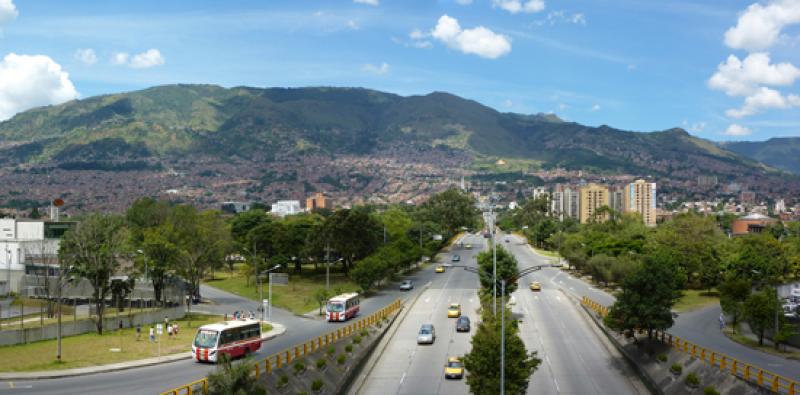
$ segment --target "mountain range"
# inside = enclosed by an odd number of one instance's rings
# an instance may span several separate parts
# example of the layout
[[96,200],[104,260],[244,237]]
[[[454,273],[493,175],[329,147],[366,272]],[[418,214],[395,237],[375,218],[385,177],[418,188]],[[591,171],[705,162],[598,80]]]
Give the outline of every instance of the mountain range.
[[800,174],[800,137],[783,137],[781,138],[772,138],[768,140],[755,142],[756,141],[725,142],[720,144],[723,148],[747,157],[757,160],[774,167],[789,171],[796,174]]
[[[500,159],[525,171],[553,169],[580,170],[609,175],[624,173],[686,183],[700,175],[714,175],[723,181],[735,181],[754,186],[772,182],[780,188],[795,188],[797,181],[775,168],[784,164],[767,165],[770,154],[732,144],[720,145],[693,136],[679,128],[646,133],[620,130],[608,126],[592,127],[562,120],[551,114],[526,115],[500,112],[476,102],[443,92],[408,97],[362,88],[263,88],[241,87],[227,88],[211,85],[167,85],[136,91],[88,98],[26,111],[0,123],[0,164],[6,175],[26,173],[63,172],[100,172],[135,171],[140,178],[178,166],[193,174],[217,175],[225,179],[244,177],[245,168],[261,169],[271,176],[257,175],[262,192],[272,182],[282,182],[297,195],[313,190],[348,189],[348,182],[336,182],[336,176],[363,181],[354,193],[368,192],[389,186],[367,188],[367,178],[381,177],[379,170],[364,177],[365,169],[341,168],[332,174],[314,176],[319,160],[333,162],[348,158],[389,156],[401,162],[423,154],[409,164],[437,168],[504,171],[493,165]],[[259,193],[251,184],[243,193]],[[148,195],[160,192],[145,190]]]

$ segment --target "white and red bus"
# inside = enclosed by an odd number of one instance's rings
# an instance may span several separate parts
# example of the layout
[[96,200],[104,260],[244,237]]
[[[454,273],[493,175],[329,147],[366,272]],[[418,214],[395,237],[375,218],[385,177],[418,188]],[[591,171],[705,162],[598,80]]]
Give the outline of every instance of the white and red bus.
[[359,295],[356,293],[346,293],[334,297],[329,300],[326,306],[326,319],[329,321],[345,321],[357,315],[360,308],[359,303],[360,305]]
[[248,355],[260,349],[261,345],[261,325],[259,321],[253,320],[235,320],[201,326],[198,330],[192,345],[192,354],[194,359],[199,362],[217,362],[220,354],[227,354],[232,358]]

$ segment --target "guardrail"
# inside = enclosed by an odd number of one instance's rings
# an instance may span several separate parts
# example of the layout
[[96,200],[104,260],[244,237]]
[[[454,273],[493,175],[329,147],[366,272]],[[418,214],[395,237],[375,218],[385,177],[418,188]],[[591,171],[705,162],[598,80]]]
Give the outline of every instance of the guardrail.
[[[800,394],[800,383],[772,372],[738,360],[727,355],[703,347],[662,331],[655,331],[655,338],[677,350],[697,358],[713,367],[718,367],[721,372],[727,373],[775,393],[794,395]],[[608,308],[584,296],[581,302],[603,318],[608,314]]]
[[[279,368],[290,363],[294,360],[319,350],[323,347],[334,343],[378,322],[402,307],[402,301],[398,300],[368,316],[352,322],[345,326],[279,352],[271,355],[253,364],[254,373],[257,378],[262,374],[270,374],[274,368]],[[161,395],[181,395],[208,394],[208,379],[206,377],[161,393]]]

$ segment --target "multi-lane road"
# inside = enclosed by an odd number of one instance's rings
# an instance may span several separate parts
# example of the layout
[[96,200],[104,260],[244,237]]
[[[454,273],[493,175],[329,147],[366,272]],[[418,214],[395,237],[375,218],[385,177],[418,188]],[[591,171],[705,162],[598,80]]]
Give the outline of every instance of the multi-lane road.
[[[469,392],[464,380],[445,380],[444,375],[444,366],[448,357],[460,357],[470,351],[470,339],[478,324],[478,281],[476,275],[461,268],[448,267],[444,273],[437,274],[429,284],[418,283],[417,286],[425,289],[412,305],[402,321],[395,324],[399,326],[376,364],[366,368],[367,378],[360,388],[354,388],[352,392],[372,395],[395,394],[465,394]],[[457,265],[476,266],[475,256],[480,252],[485,243],[481,237],[472,235],[459,240],[466,244],[473,244],[473,249],[457,248],[439,256],[443,263],[452,263],[452,256],[457,253],[461,259]],[[447,318],[447,310],[450,303],[461,303],[462,314],[468,316],[472,323],[470,332],[456,332],[455,327],[456,318]],[[422,324],[434,324],[436,337],[434,344],[417,345],[417,335]]]
[[[461,268],[449,268],[413,304],[374,366],[369,369],[364,384],[352,392],[365,395],[390,394],[464,394],[469,391],[464,380],[445,380],[444,365],[448,357],[465,355],[470,349],[470,337],[476,327],[479,282],[476,275]],[[520,335],[529,351],[536,351],[542,363],[531,379],[528,394],[635,394],[643,389],[626,365],[601,342],[601,338],[571,300],[547,276],[536,273],[519,281],[520,287],[514,294],[515,304],[511,311],[521,320]],[[462,303],[465,313],[474,321],[471,334],[455,333],[455,320],[446,316],[447,306],[452,302]],[[527,254],[528,249],[515,236],[509,236],[511,242],[503,244],[518,258],[520,269],[549,263]],[[438,339],[434,345],[417,345],[416,338],[419,327],[425,323],[435,324]],[[449,261],[452,254],[461,254],[461,265],[476,266],[475,256],[480,250],[455,249],[442,258]],[[465,238],[462,242],[482,246],[486,243],[482,237],[473,235]],[[541,292],[533,293],[527,287],[532,280],[539,280],[545,287]],[[498,242],[503,243],[504,237],[500,235]]]

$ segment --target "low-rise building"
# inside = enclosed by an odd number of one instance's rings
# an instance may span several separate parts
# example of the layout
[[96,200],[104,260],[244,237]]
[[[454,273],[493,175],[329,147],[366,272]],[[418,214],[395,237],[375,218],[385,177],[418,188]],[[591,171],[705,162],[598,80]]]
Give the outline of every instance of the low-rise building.
[[284,217],[288,215],[292,215],[297,214],[302,212],[300,201],[296,200],[283,200],[275,203],[271,205],[271,212],[272,214],[280,217]]
[[312,211],[320,209],[332,209],[332,203],[322,192],[316,192],[313,196],[306,199],[306,205],[305,209],[308,211]]
[[61,236],[76,223],[72,222],[61,222],[26,219],[0,219],[0,293],[21,292],[20,281],[24,275],[42,272],[49,274],[56,269],[58,262],[58,254]]
[[759,233],[768,227],[776,223],[778,221],[762,214],[752,213],[736,219],[732,221],[731,228],[732,235],[736,236],[739,235],[745,235],[751,233]]

